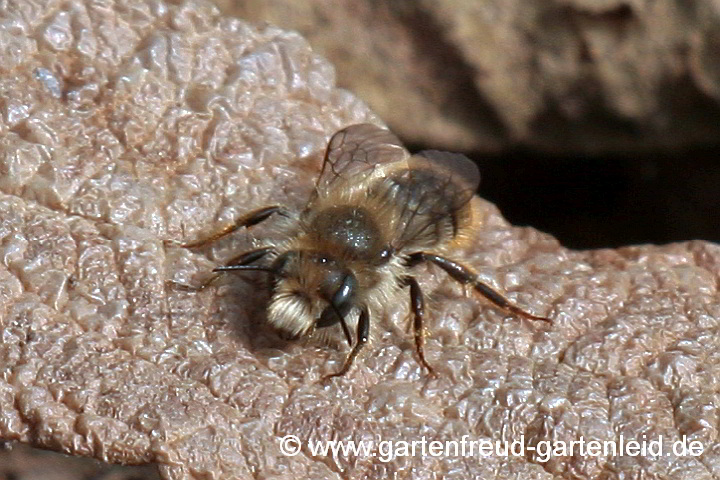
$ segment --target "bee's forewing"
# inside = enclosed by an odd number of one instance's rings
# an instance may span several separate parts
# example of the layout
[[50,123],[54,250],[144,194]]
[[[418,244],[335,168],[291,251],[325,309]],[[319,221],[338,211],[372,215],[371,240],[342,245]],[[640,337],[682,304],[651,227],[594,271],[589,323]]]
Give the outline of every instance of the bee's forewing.
[[358,124],[346,128],[334,134],[329,143],[326,151],[322,170],[317,182],[317,189],[327,189],[332,183],[341,178],[345,179],[370,174],[378,166],[403,160],[409,157],[409,154],[397,137],[389,131],[372,124]]

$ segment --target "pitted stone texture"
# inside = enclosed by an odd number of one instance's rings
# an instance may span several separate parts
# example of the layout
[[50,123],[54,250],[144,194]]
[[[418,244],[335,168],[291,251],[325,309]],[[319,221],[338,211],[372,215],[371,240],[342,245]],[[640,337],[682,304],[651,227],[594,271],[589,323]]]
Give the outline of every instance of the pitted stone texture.
[[[338,369],[346,353],[314,342],[283,342],[262,323],[266,291],[251,277],[230,277],[199,293],[168,286],[167,280],[200,282],[214,265],[255,244],[252,239],[279,234],[272,221],[192,252],[171,244],[201,238],[253,208],[272,202],[299,209],[312,188],[329,135],[347,124],[377,120],[362,102],[334,87],[332,70],[298,35],[222,17],[207,3],[24,3],[7,5],[2,34],[0,198],[0,436],[41,447],[126,464],[158,463],[164,478],[518,478],[634,478],[651,475],[695,479],[717,476],[717,380],[720,376],[717,345],[719,246],[700,242],[585,252],[568,251],[547,235],[510,226],[491,204],[475,198],[479,218],[474,238],[457,256],[521,307],[553,319],[552,326],[510,317],[465,292],[435,268],[418,267],[416,273],[429,301],[427,356],[439,375],[430,378],[418,364],[407,328],[408,298],[399,298],[372,324],[377,338],[346,376],[321,385],[321,377]],[[545,440],[604,440],[687,437],[702,442],[704,455],[651,457],[559,455],[544,463],[539,456],[399,456],[386,462],[378,456],[329,455],[315,458],[307,445],[297,457],[282,456],[279,439],[288,433],[309,440],[401,441],[473,439],[521,441],[528,447]]]

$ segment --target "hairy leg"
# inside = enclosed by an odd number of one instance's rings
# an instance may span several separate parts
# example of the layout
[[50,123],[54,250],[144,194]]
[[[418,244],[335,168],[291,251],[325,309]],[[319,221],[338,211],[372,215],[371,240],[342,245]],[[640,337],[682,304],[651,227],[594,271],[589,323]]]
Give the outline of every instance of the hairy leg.
[[532,320],[544,321],[551,324],[551,320],[545,317],[537,316],[525,311],[509,302],[504,296],[479,280],[476,273],[469,268],[455,261],[433,254],[422,252],[413,253],[409,258],[409,267],[424,262],[433,263],[442,269],[455,280],[467,285],[471,286],[482,295],[498,307],[516,315]]
[[425,332],[423,327],[423,323],[425,311],[424,304],[424,298],[419,285],[416,279],[408,276],[404,280],[405,285],[410,286],[410,304],[413,316],[413,328],[416,350],[421,363],[432,375],[434,371],[425,359],[424,350],[424,338]]
[[260,223],[276,213],[284,213],[284,208],[280,206],[270,206],[254,210],[239,218],[236,222],[225,227],[206,238],[197,241],[182,245],[180,246],[191,249],[204,246],[230,234],[244,227],[250,227]]
[[335,377],[341,376],[348,372],[352,365],[354,360],[365,345],[368,339],[370,322],[368,310],[364,307],[361,311],[357,326],[357,337],[355,345],[349,353],[343,366],[338,372],[329,375],[324,378],[324,380]]

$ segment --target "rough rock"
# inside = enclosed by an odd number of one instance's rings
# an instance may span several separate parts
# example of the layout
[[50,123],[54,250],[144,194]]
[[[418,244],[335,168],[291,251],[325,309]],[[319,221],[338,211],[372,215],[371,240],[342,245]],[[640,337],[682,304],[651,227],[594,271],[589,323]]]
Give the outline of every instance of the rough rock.
[[[512,318],[465,292],[435,269],[417,270],[429,300],[427,356],[439,373],[430,377],[417,363],[407,325],[407,299],[398,299],[374,325],[378,338],[346,376],[321,384],[321,376],[337,370],[346,352],[312,342],[283,342],[261,322],[266,295],[251,278],[230,277],[199,293],[168,286],[168,279],[195,282],[216,265],[274,230],[263,224],[195,252],[166,243],[196,239],[223,226],[247,210],[273,201],[300,208],[313,184],[328,137],[344,125],[378,119],[352,95],[334,87],[333,69],[298,35],[221,16],[215,8],[199,1],[170,5],[151,1],[118,4],[53,2],[8,4],[1,27],[0,212],[0,438],[123,464],[157,463],[164,478],[495,478],[712,478],[718,475],[718,343],[720,247],[702,242],[582,252],[566,250],[545,233],[510,226],[492,205],[476,197],[476,207],[484,213],[469,247],[455,254],[521,307],[554,320],[551,326]],[[675,454],[628,456],[564,454],[545,462],[537,455],[399,456],[386,462],[381,456],[343,454],[313,456],[307,442],[323,440],[387,441],[460,440],[464,434],[473,440],[509,440],[532,448],[542,441],[658,439],[700,441],[701,457]],[[282,455],[280,439],[295,434],[304,446],[297,456]]]
[[520,146],[562,154],[636,152],[648,152],[717,143],[720,121],[720,61],[716,55],[720,30],[720,9],[717,2],[676,0],[559,0],[491,0],[473,3],[462,0],[427,0],[412,2],[377,2],[370,0],[319,1],[261,0],[239,2],[216,0],[227,12],[258,21],[267,21],[286,28],[297,29],[337,66],[340,84],[361,95],[398,134],[414,143],[489,152]]

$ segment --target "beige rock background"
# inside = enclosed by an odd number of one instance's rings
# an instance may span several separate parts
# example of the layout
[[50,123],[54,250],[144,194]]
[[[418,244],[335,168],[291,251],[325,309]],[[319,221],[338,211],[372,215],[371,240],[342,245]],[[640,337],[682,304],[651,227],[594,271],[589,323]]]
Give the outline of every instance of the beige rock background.
[[[168,288],[167,279],[196,280],[216,264],[253,243],[245,232],[196,252],[165,246],[164,241],[194,239],[271,200],[301,208],[329,136],[343,125],[379,120],[361,100],[335,87],[334,70],[299,35],[272,27],[258,27],[227,17],[203,1],[170,4],[149,0],[118,4],[50,2],[5,3],[0,31],[0,279],[0,438],[124,465],[156,463],[163,478],[498,478],[642,478],[707,479],[718,476],[718,281],[720,246],[703,242],[579,252],[565,249],[554,239],[533,229],[512,227],[490,202],[474,200],[482,216],[473,242],[456,255],[521,306],[554,319],[551,326],[531,324],[506,315],[473,298],[433,269],[417,269],[431,306],[427,355],[441,375],[429,378],[417,364],[406,328],[406,300],[400,300],[373,324],[379,338],[347,376],[324,386],[317,381],[343,361],[343,352],[309,343],[281,341],[261,323],[264,299],[252,281],[233,278],[200,294]],[[411,457],[382,462],[375,457],[314,458],[306,447],[296,458],[281,455],[278,440],[289,433],[305,440],[456,439],[462,435],[491,440],[555,440],[687,437],[703,444],[701,457],[677,456],[666,450],[661,457],[561,456],[546,463],[535,457]],[[21,475],[4,467],[15,464],[15,450],[0,457],[1,475]],[[253,237],[278,234],[264,225],[252,230]]]
[[338,83],[363,97],[393,130],[412,143],[464,150],[492,152],[520,145],[536,150],[566,154],[570,153],[653,152],[708,143],[716,145],[720,127],[720,58],[717,54],[720,11],[717,2],[674,0],[565,0],[551,2],[540,0],[465,1],[461,0],[424,0],[409,2],[358,0],[295,2],[288,0],[216,0],[223,11],[249,19],[268,22],[303,33],[317,51],[329,57],[338,70]]
[[8,450],[0,453],[0,477],[4,480],[72,480],[82,479],[105,480],[155,480],[159,478],[157,469],[155,465],[137,466],[129,466],[111,465],[85,457],[69,456],[50,451],[32,448],[24,444],[15,444]]

